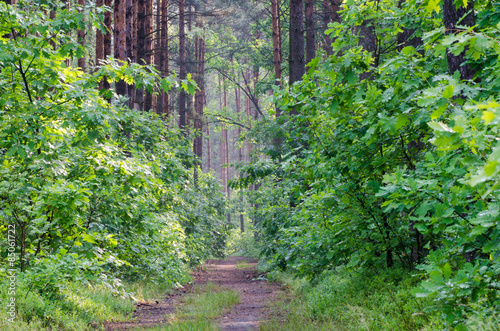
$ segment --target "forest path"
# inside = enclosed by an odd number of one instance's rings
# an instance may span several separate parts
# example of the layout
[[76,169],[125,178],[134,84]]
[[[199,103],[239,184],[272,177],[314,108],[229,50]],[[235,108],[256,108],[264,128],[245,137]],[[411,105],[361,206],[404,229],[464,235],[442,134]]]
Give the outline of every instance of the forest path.
[[[210,260],[201,268],[195,270],[192,274],[193,284],[202,286],[208,283],[212,283],[224,289],[234,290],[239,293],[240,300],[229,312],[222,315],[219,323],[221,330],[236,331],[257,330],[261,322],[265,321],[269,315],[270,305],[282,290],[278,284],[268,283],[265,279],[261,279],[256,269],[257,260],[243,257],[230,257],[224,260]],[[190,285],[169,295],[161,302],[149,304],[139,305],[134,314],[135,322],[131,323],[113,323],[106,326],[106,330],[121,330],[132,329],[137,330],[166,325],[171,321],[182,304],[183,297],[190,293],[194,286]]]

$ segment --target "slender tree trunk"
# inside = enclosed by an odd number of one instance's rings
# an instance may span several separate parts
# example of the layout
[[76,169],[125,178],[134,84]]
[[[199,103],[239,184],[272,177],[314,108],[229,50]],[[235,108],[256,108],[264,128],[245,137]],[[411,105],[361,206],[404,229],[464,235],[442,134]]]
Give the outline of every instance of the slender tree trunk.
[[[63,2],[67,5],[65,6],[67,11],[69,12],[71,8],[71,0],[63,0]],[[65,61],[67,67],[69,67],[71,64],[71,59],[72,59],[71,57],[67,57]],[[70,36],[71,34],[72,33],[67,34]]]
[[207,151],[207,167],[206,172],[210,172],[211,170],[212,165],[211,154],[211,146],[210,131],[210,127],[208,123],[206,125],[206,133]]
[[[447,35],[452,34],[457,34],[461,31],[457,27],[457,25],[470,27],[475,25],[474,4],[473,0],[467,1],[467,7],[462,6],[452,0],[444,0],[443,8],[444,24]],[[466,61],[465,56],[466,50],[456,56],[449,52],[447,54],[448,66],[450,75],[453,75],[458,69],[462,80],[471,80],[474,78],[475,70],[471,68],[469,64],[465,64]]]
[[[127,57],[126,36],[126,5],[125,0],[114,0],[114,57],[119,60],[126,61]],[[121,80],[116,83],[116,90],[117,94],[122,95],[127,95],[127,89],[125,81]]]
[[[229,163],[229,146],[228,129],[224,128],[222,132],[223,133],[224,143],[224,164],[228,165]],[[228,185],[229,177],[229,166],[224,167],[224,186],[226,194],[229,197],[230,192],[229,191]],[[226,88],[225,79],[223,80],[224,94],[224,109],[228,110],[227,109],[227,92]]]
[[[179,0],[179,78],[182,80],[186,79],[187,75],[186,70],[186,49],[185,26],[185,0]],[[182,89],[179,96],[179,126],[181,130],[186,130],[186,92]]]
[[[194,140],[193,147],[194,152],[197,156],[201,162],[203,154],[203,147],[202,149],[203,141],[203,112],[205,88],[204,78],[205,64],[205,43],[203,38],[195,38],[195,55],[197,67],[196,74],[196,81],[199,88],[195,95],[194,127],[196,136]],[[201,24],[198,19],[197,26],[199,28],[201,28]],[[201,166],[201,163],[197,164]]]
[[[100,64],[101,60],[105,60],[109,56],[111,55],[112,33],[112,13],[107,10],[104,14],[104,21],[103,21],[106,32],[104,35],[99,29],[96,34],[96,65]],[[101,7],[105,5],[112,8],[112,0],[98,0],[96,4],[97,7]],[[100,83],[100,89],[109,89],[111,84],[104,78]]]
[[[161,0],[156,0],[156,21],[155,32],[156,30],[155,36],[154,57],[154,61],[156,69],[161,71],[163,58],[163,52],[161,48],[162,44],[162,9]],[[163,93],[159,93],[153,100],[153,108],[156,114],[161,115],[163,108]]]
[[[240,91],[236,86],[235,91],[235,95],[236,109],[238,116],[239,119],[242,120],[243,116],[241,108],[241,98]],[[238,163],[241,164],[243,163],[243,146],[238,147]],[[240,214],[240,231],[245,233],[244,216],[242,212],[241,211]],[[242,131],[242,129],[239,125],[237,131],[237,136],[238,140],[241,135]],[[242,206],[243,204],[243,195],[240,191],[241,203]]]
[[[280,35],[281,37],[279,14],[279,0],[271,0],[272,27],[273,31],[273,58],[275,74],[275,84],[281,88],[282,84],[281,59],[281,50]],[[277,117],[278,115],[279,109],[277,109]]]
[[[190,73],[194,73],[196,70],[195,47],[190,39],[186,38],[186,72]],[[194,105],[194,96],[186,93],[186,124],[189,129],[193,124],[195,114]],[[187,26],[188,34],[190,34],[192,30],[194,13],[193,12],[193,7],[190,0],[188,0],[186,4],[187,8],[186,20]]]
[[[152,64],[153,53],[152,49],[153,41],[153,0],[146,0],[146,24],[145,28],[146,32],[145,41],[145,50],[144,59],[147,66]],[[145,95],[144,104],[144,110],[147,111],[151,110],[152,106],[152,100],[153,98],[151,93],[147,91],[144,91]]]
[[303,22],[304,18],[303,7],[303,0],[290,0],[290,38],[289,45],[290,49],[289,54],[289,81],[290,85],[297,81],[300,81],[305,72],[304,43],[304,33]]
[[[100,60],[101,60],[105,59],[104,48],[104,35],[99,28],[96,32],[96,40],[95,57],[95,61],[96,65],[99,65]],[[96,10],[104,5],[104,0],[96,0]],[[50,17],[51,19],[52,13],[52,12],[51,10]],[[105,19],[104,17],[104,21],[105,23]]]
[[305,0],[305,18],[306,40],[306,63],[309,63],[312,59],[316,57],[316,45],[315,34],[314,11],[314,0]]
[[[137,37],[136,39],[137,32],[136,25],[137,5],[137,1],[133,0],[126,0],[126,25],[127,29],[126,33],[127,55],[129,62],[136,62],[137,44]],[[134,107],[135,91],[135,85],[127,85],[127,92],[129,99],[128,105],[130,109]]]
[[[169,75],[169,45],[168,16],[168,12],[169,0],[162,0],[162,7],[161,40],[161,50],[162,64],[161,69],[162,73],[165,77]],[[169,97],[168,93],[164,92],[162,93],[163,97],[162,100],[163,108],[162,112],[167,119],[170,115],[169,108]]]
[[[85,32],[83,29],[79,29],[77,33],[77,36],[79,44],[84,48],[85,48]],[[78,59],[78,67],[80,67],[84,72],[85,70],[85,55],[81,55],[83,56]],[[79,10],[80,13],[84,13],[85,9],[85,0],[78,0],[78,4],[81,8]]]

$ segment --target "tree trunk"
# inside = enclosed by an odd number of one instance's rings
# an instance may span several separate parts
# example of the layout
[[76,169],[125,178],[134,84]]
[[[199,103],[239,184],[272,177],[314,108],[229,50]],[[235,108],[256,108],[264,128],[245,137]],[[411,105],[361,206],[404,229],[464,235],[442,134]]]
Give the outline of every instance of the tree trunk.
[[[161,40],[161,50],[162,64],[161,69],[162,73],[165,77],[169,75],[169,45],[168,16],[168,12],[169,0],[162,0],[162,7]],[[168,93],[164,92],[161,94],[163,95],[162,102],[163,108],[162,112],[166,118],[170,115],[169,108],[169,98]]]
[[[153,32],[153,0],[146,0],[146,24],[145,28],[146,32],[145,41],[145,49],[144,60],[147,65],[152,65],[153,50],[152,52]],[[152,106],[152,95],[149,91],[145,91],[144,108],[145,112],[151,110]]]
[[[230,192],[229,191],[228,185],[229,179],[229,167],[227,166],[229,163],[229,148],[228,129],[224,128],[222,132],[223,132],[224,144],[224,164],[226,164],[226,167],[224,167],[224,186],[226,195],[229,197]],[[224,109],[228,110],[227,109],[227,93],[226,88],[225,79],[223,80],[224,96]]]
[[[162,30],[162,11],[161,0],[156,0],[156,11],[155,15],[156,15],[155,35],[154,52],[153,51],[154,58],[154,62],[156,69],[161,71],[162,66],[163,56],[161,48],[162,36],[161,38]],[[153,108],[156,114],[161,115],[163,107],[163,93],[159,93],[153,100]]]
[[[279,12],[279,0],[271,0],[272,25],[273,32],[272,37],[273,35],[273,58],[275,74],[275,84],[281,88],[282,84],[281,80],[282,78],[281,63],[282,62],[281,57],[281,46],[280,39],[281,33],[280,29]],[[277,117],[278,115],[279,109],[277,109]]]
[[303,21],[304,17],[303,10],[303,0],[290,0],[290,37],[289,45],[290,49],[289,54],[289,82],[291,86],[295,81],[300,81],[305,72],[304,43],[304,34]]
[[306,40],[306,63],[309,63],[312,59],[316,57],[316,44],[315,35],[314,12],[314,0],[305,0],[305,18]]
[[[195,95],[194,129],[196,134],[193,145],[194,152],[197,156],[201,162],[203,154],[203,121],[202,123],[203,116],[203,112],[205,88],[204,78],[205,64],[205,43],[203,38],[195,38],[195,55],[197,67],[196,74],[196,82],[199,88]],[[201,24],[198,20],[197,27],[201,29]]]
[[[179,78],[182,80],[186,79],[187,75],[186,70],[186,49],[185,26],[185,0],[179,0]],[[186,130],[186,92],[182,89],[179,95],[179,126],[181,130]]]
[[[85,32],[83,29],[79,29],[77,33],[77,36],[79,44],[84,48],[85,48]],[[85,55],[81,55],[83,56],[78,59],[78,67],[80,67],[84,72],[85,70]],[[81,13],[85,11],[85,0],[78,0],[78,4],[80,7],[79,12]]]
[[[137,33],[136,24],[137,10],[138,6],[137,1],[131,0],[126,0],[126,25],[127,29],[126,33],[127,55],[129,62],[137,62],[137,37],[136,39]],[[130,109],[134,107],[135,91],[135,85],[128,85],[127,92],[129,99],[128,105]]]
[[[104,35],[99,29],[96,34],[96,59],[95,61],[96,65],[100,64],[101,60],[105,60],[109,56],[111,55],[111,47],[112,41],[111,37],[112,25],[112,13],[107,10],[104,14],[104,21],[103,21],[106,32]],[[105,5],[112,8],[112,0],[97,0],[96,5],[97,7],[101,7]],[[111,84],[104,78],[100,83],[99,88],[102,89],[109,89]]]
[[[126,27],[125,23],[126,17],[126,9],[125,0],[115,0],[114,5],[114,57],[119,60],[126,61],[127,57],[126,38]],[[120,95],[127,95],[127,89],[125,81],[121,80],[116,83],[116,93]]]
[[[475,25],[474,4],[473,0],[467,1],[467,8],[456,5],[453,0],[444,0],[443,8],[444,24],[447,35],[452,34],[457,34],[462,30],[456,27],[457,25],[470,27]],[[452,75],[458,70],[462,80],[471,80],[474,78],[475,70],[471,68],[469,64],[464,64],[466,61],[465,56],[466,50],[465,50],[457,56],[453,55],[451,52],[447,52],[448,66],[450,75]]]
[[210,131],[210,127],[208,123],[206,125],[206,132],[207,150],[207,167],[206,172],[210,172],[211,170],[212,163],[211,156],[211,146]]

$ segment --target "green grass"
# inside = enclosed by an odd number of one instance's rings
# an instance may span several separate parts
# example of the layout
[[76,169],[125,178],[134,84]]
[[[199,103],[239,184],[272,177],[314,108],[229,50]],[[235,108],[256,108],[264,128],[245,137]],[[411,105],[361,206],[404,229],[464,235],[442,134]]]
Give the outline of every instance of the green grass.
[[[133,299],[119,296],[104,285],[85,285],[77,283],[69,283],[62,287],[57,297],[49,298],[33,291],[27,291],[27,287],[20,282],[17,291],[16,302],[18,313],[15,319],[15,323],[8,323],[5,304],[0,307],[0,330],[4,331],[53,330],[70,331],[103,330],[102,324],[107,321],[131,321],[135,307]],[[239,293],[235,291],[224,289],[209,283],[202,287],[196,286],[193,292],[181,300],[181,306],[173,318],[173,325],[153,327],[152,330],[217,330],[218,318],[231,309],[239,300]],[[140,283],[125,284],[123,289],[124,293],[132,293],[137,300],[151,300],[162,299],[171,288],[168,284]],[[5,303],[8,297],[5,285],[0,282],[0,301]]]
[[[21,281],[18,281],[16,300],[17,315],[14,323],[8,322],[6,318],[6,311],[4,305],[0,308],[0,330],[12,331],[23,330],[60,330],[77,331],[103,329],[102,324],[107,321],[130,321],[135,307],[134,302],[131,297],[123,294],[129,293],[138,300],[147,299],[152,300],[163,297],[165,292],[172,287],[167,284],[141,283],[126,284],[122,287],[121,294],[114,291],[102,284],[86,285],[74,282],[64,284],[55,297],[48,297],[36,291],[28,291],[28,287]],[[5,283],[0,283],[0,301],[5,303],[8,297]]]
[[437,313],[430,313],[426,308],[433,302],[416,298],[410,293],[415,284],[415,279],[409,274],[402,271],[385,271],[379,275],[375,272],[370,275],[352,274],[343,269],[324,273],[314,284],[303,279],[294,279],[291,275],[284,273],[274,273],[274,279],[282,283],[290,289],[290,294],[278,301],[273,309],[275,318],[261,326],[261,330],[405,330],[436,329],[439,320]]
[[253,268],[253,265],[249,264],[248,261],[240,261],[242,262],[237,262],[235,268],[238,269],[248,269]]
[[210,283],[208,283],[203,286],[195,286],[194,293],[189,294],[181,300],[181,305],[176,314],[172,318],[172,323],[169,325],[158,326],[147,328],[135,329],[138,330],[172,331],[179,330],[208,331],[215,330],[219,330],[218,323],[221,316],[231,310],[233,306],[239,302],[239,292],[232,290],[228,290]]

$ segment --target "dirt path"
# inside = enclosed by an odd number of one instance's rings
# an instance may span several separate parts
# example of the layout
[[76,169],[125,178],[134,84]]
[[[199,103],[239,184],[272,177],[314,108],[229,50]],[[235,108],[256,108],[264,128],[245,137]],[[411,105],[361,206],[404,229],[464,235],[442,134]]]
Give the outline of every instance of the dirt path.
[[[230,312],[222,316],[220,324],[222,330],[239,331],[256,330],[261,322],[265,320],[268,314],[269,303],[273,301],[281,290],[279,285],[267,283],[267,281],[259,278],[256,268],[257,261],[248,258],[238,257],[231,257],[224,260],[209,260],[204,268],[200,268],[192,274],[194,280],[193,283],[202,285],[210,282],[222,287],[237,291],[240,295],[240,301]],[[132,328],[138,329],[167,324],[175,313],[181,302],[182,297],[190,291],[191,287],[186,287],[173,294],[168,295],[162,302],[139,305],[134,315],[136,321],[132,323],[114,323],[106,326],[106,330],[124,330]]]

